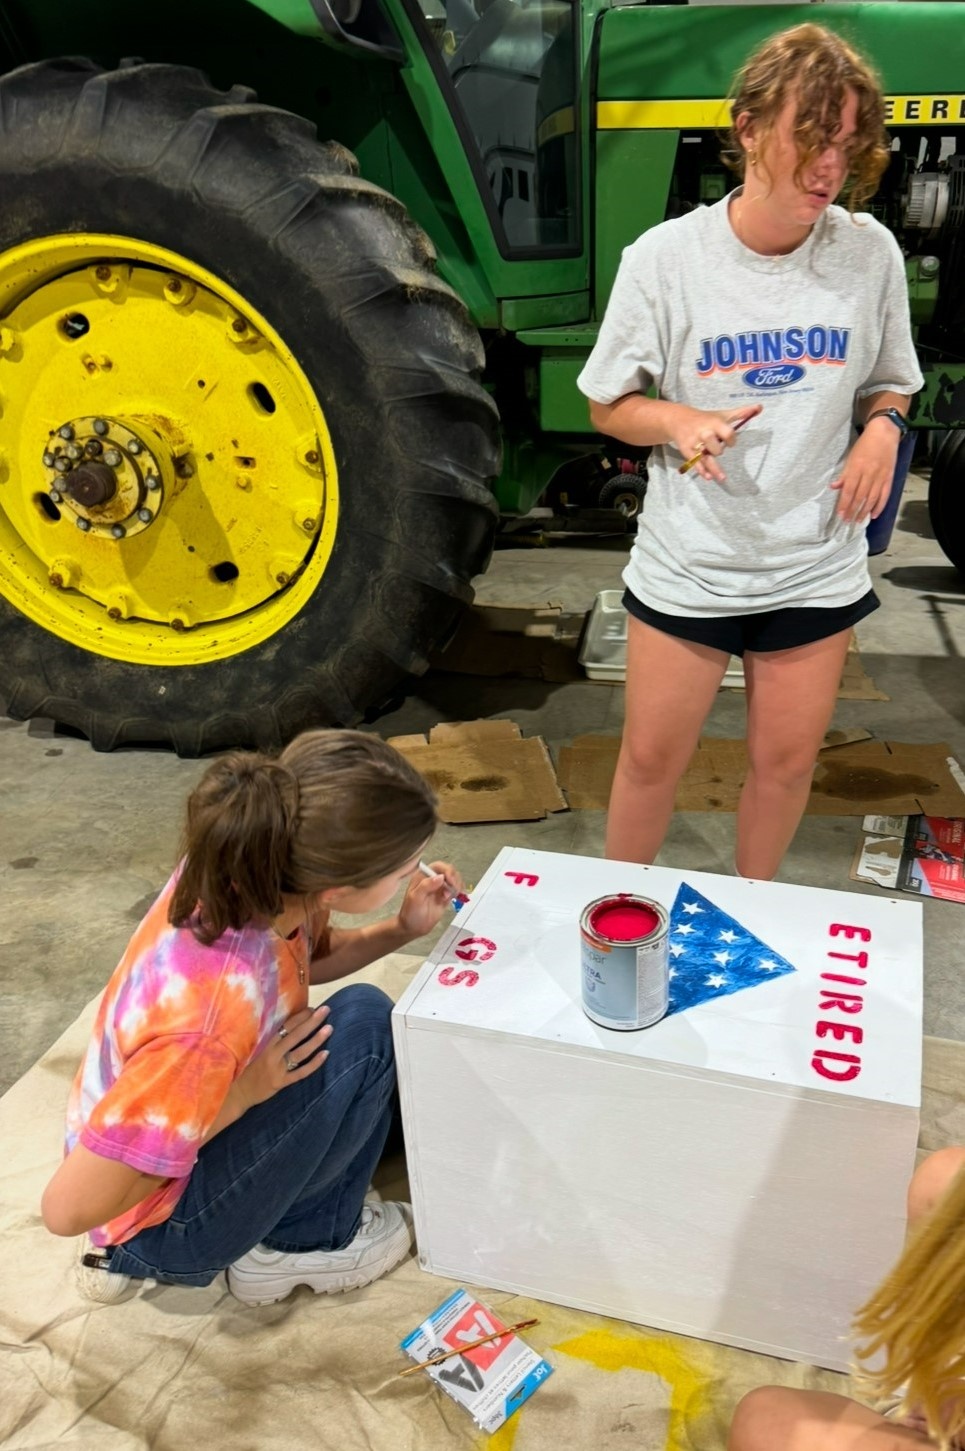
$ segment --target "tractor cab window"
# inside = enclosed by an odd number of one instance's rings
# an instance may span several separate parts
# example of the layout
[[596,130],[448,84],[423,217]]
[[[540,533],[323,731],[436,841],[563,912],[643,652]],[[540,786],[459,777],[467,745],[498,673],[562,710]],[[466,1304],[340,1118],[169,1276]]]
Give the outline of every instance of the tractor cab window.
[[485,182],[502,230],[503,250],[564,254],[578,249],[576,85],[576,14],[574,0],[422,0],[422,10],[450,86],[450,101]]

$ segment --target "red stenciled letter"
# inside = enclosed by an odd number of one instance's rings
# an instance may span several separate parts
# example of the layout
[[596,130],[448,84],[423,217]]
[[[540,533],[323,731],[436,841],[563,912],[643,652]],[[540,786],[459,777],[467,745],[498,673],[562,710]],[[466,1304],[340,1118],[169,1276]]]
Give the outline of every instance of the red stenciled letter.
[[829,951],[827,955],[831,958],[847,961],[854,962],[859,970],[863,970],[867,968],[869,958],[867,952],[862,951],[856,954],[846,954]]
[[[829,1050],[817,1050],[812,1059],[812,1068],[819,1074],[828,1079],[841,1082],[852,1081],[859,1076],[861,1069],[861,1059],[855,1055],[833,1052]],[[840,1072],[832,1071],[823,1060],[834,1060],[849,1065]]]
[[842,935],[849,939],[857,937],[860,941],[867,942],[871,940],[871,931],[867,928],[838,923],[832,923],[829,929],[830,935],[834,937]]
[[862,1011],[864,1003],[861,997],[854,994],[832,993],[828,990],[823,990],[825,995],[819,1003],[819,1011],[837,1010],[849,1014],[856,1014]]
[[457,970],[452,966],[446,966],[438,973],[437,980],[441,985],[450,986],[465,985],[473,988],[479,982],[479,975],[473,969],[461,969]]
[[848,1039],[859,1045],[863,1040],[863,1029],[855,1024],[838,1022],[833,1020],[819,1020],[816,1026],[816,1033],[819,1038],[825,1038],[830,1035],[837,1041]]
[[536,886],[540,876],[528,873],[507,871],[504,875],[518,885],[524,885],[530,887]]
[[483,937],[467,937],[461,941],[454,950],[456,955],[464,961],[477,961],[484,962],[490,960],[498,950],[496,944],[492,941]]

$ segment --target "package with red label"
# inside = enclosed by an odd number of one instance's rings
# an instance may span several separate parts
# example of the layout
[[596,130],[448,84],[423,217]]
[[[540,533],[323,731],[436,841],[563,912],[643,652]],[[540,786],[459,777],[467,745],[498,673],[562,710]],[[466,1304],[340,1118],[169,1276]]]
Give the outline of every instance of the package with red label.
[[852,866],[852,877],[858,880],[872,881],[881,886],[919,895],[965,903],[965,818],[947,818],[915,815],[907,817],[867,816],[862,823],[865,835]]
[[[460,1288],[401,1342],[401,1349],[417,1363],[445,1355],[438,1365],[426,1366],[426,1373],[454,1400],[465,1408],[480,1428],[491,1433],[499,1429],[552,1372],[552,1367],[505,1325],[494,1312]],[[449,1353],[505,1329],[506,1333],[458,1354]]]

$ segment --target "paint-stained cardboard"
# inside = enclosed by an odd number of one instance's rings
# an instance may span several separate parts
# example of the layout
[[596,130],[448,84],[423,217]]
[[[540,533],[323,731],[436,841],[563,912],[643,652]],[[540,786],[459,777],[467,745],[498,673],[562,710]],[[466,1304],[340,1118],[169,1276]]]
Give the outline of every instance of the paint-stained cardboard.
[[[965,815],[965,796],[948,761],[955,762],[948,744],[905,744],[864,739],[840,744],[832,739],[820,753],[806,814],[863,816],[868,814],[953,816]],[[735,811],[747,769],[746,744],[744,740],[703,737],[677,789],[676,809],[680,811]],[[559,751],[559,777],[572,809],[606,809],[620,741],[610,736],[581,736]]]
[[447,823],[530,820],[543,819],[548,813],[567,809],[567,802],[560,789],[545,741],[540,737],[523,738],[518,724],[506,719],[440,724],[431,729],[428,739],[419,734],[394,737],[388,741],[425,776],[438,797],[440,818]]

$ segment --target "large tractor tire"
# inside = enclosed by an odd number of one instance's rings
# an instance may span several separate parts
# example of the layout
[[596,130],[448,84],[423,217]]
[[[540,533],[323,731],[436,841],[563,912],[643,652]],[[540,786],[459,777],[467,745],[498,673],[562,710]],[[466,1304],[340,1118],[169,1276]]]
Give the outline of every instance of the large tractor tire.
[[136,741],[167,741],[185,756],[239,744],[272,747],[312,724],[353,724],[426,666],[429,652],[449,635],[490,555],[497,511],[488,485],[499,466],[498,417],[480,381],[482,345],[461,302],[435,273],[432,245],[394,198],[358,177],[354,158],[337,144],[319,144],[308,121],[259,103],[245,88],[219,93],[193,68],[131,63],[106,72],[84,59],[29,65],[0,79],[0,702],[16,720],[43,714],[83,731],[98,750]]
[[929,487],[928,499],[930,520],[937,542],[953,565],[965,576],[965,430],[954,430],[947,433],[940,445],[934,460]]

